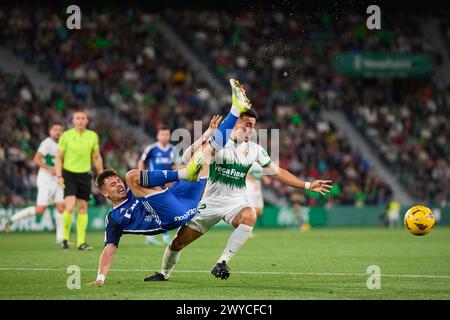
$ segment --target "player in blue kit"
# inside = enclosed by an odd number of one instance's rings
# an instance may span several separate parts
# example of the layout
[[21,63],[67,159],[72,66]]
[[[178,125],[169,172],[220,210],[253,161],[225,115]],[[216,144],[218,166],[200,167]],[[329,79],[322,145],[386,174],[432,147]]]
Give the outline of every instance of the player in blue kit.
[[174,154],[174,146],[168,142],[170,142],[170,131],[168,127],[162,127],[158,129],[156,140],[158,141],[147,146],[144,150],[138,163],[138,169],[143,171],[146,167],[149,170],[172,170],[175,163]]
[[[110,268],[122,234],[139,234],[152,235],[174,229],[184,225],[194,217],[197,212],[197,206],[201,198],[206,182],[205,178],[197,180],[199,176],[206,177],[208,172],[208,166],[216,150],[222,149],[227,142],[230,134],[240,115],[248,111],[250,105],[244,91],[236,80],[231,80],[233,91],[233,103],[230,113],[221,123],[222,116],[214,116],[210,123],[209,129],[185,152],[191,159],[187,166],[178,170],[155,170],[151,171],[134,169],[129,171],[125,177],[130,190],[126,191],[124,183],[113,170],[106,170],[97,177],[97,185],[103,195],[113,203],[113,209],[106,218],[105,246],[100,258],[97,279],[90,284],[95,285],[102,285]],[[169,189],[162,186],[168,183],[178,181]],[[198,150],[200,147],[200,151],[192,155],[191,150]],[[145,281],[149,281],[146,277]]]
[[[170,142],[170,131],[168,127],[163,126],[158,129],[156,137],[156,142],[148,145],[144,150],[138,163],[138,170],[142,170],[146,169],[151,170],[170,170],[175,169],[174,146]],[[148,236],[146,240],[148,244],[161,244],[154,236]],[[170,236],[168,232],[164,232],[162,235],[163,241],[166,245],[170,243]]]
[[[123,234],[134,234],[153,235],[177,228],[183,225],[195,215],[197,206],[201,198],[207,178],[197,179],[203,167],[202,153],[198,153],[194,159],[184,168],[177,171],[156,170],[150,171],[130,170],[125,177],[130,190],[127,190],[123,182],[114,170],[108,169],[102,172],[97,178],[97,185],[103,195],[112,202],[113,208],[106,218],[105,247],[100,257],[99,266],[99,273],[97,279],[93,284],[103,284],[112,262],[113,256],[118,247],[120,239]],[[177,181],[170,189],[161,187],[163,184]]]

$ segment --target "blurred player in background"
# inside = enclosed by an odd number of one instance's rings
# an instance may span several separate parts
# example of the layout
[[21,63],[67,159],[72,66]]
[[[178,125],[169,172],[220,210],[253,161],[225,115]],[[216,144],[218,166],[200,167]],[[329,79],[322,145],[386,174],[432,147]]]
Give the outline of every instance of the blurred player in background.
[[[164,126],[158,129],[156,138],[157,142],[151,144],[146,147],[138,163],[138,170],[172,170],[176,168],[174,156],[174,146],[169,143],[171,135],[170,131],[168,127]],[[147,244],[160,244],[160,242],[153,236],[147,236]],[[164,244],[170,244],[170,236],[168,232],[162,234]]]
[[[270,184],[270,178],[262,175],[262,167],[258,163],[254,163],[247,174],[246,179],[246,189],[247,197],[249,204],[254,210],[257,218],[262,215],[264,208],[264,201],[262,189],[262,183],[266,184]],[[253,231],[249,237],[254,237],[255,235]]]
[[60,244],[63,240],[62,220],[62,216],[64,208],[64,190],[58,183],[55,173],[55,158],[57,151],[57,145],[63,130],[63,123],[55,122],[51,124],[49,131],[49,136],[41,142],[35,155],[33,160],[39,167],[37,178],[37,187],[38,191],[37,196],[36,206],[30,206],[21,210],[16,212],[4,226],[5,233],[9,230],[9,224],[31,216],[41,216],[50,205],[55,204],[57,211],[54,216],[56,229],[56,242]]
[[91,193],[91,171],[93,162],[97,175],[103,171],[103,162],[99,148],[99,139],[96,133],[86,128],[89,121],[86,112],[82,111],[77,111],[73,113],[72,123],[74,127],[64,132],[59,140],[55,166],[58,183],[64,187],[64,193],[65,209],[63,215],[63,249],[70,249],[68,244],[72,223],[72,214],[76,204],[78,209],[77,220],[77,248],[82,251],[93,250],[86,242],[86,234],[88,222],[88,203]]

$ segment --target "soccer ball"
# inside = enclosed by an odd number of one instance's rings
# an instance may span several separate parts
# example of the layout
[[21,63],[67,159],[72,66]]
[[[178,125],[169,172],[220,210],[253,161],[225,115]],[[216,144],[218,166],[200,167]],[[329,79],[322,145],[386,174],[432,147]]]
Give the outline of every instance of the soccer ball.
[[432,212],[432,210],[427,207],[421,205],[417,205],[410,208],[406,213],[404,217],[404,225],[407,230],[412,234],[418,236],[422,236],[428,234],[432,229],[435,223],[435,218]]

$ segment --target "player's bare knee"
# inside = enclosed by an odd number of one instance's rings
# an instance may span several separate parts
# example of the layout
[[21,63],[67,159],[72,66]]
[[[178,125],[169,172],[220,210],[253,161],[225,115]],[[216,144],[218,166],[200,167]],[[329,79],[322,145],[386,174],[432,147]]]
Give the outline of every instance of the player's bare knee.
[[126,181],[129,186],[138,186],[140,181],[140,170],[135,169],[131,169],[133,170],[128,171],[126,175]]
[[239,224],[244,224],[250,226],[254,226],[256,222],[257,216],[254,210],[252,209],[247,209],[249,210],[245,210],[242,215],[242,218]]

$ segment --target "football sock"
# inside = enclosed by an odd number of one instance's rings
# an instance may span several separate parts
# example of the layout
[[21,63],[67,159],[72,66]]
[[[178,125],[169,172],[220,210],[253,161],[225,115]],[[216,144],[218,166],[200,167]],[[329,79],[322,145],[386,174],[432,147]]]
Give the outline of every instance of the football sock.
[[37,213],[35,216],[35,221],[36,223],[40,223],[42,219],[43,215],[43,214],[38,215]]
[[69,240],[70,233],[72,224],[72,214],[64,210],[62,218],[63,230],[63,240]]
[[167,183],[177,181],[185,177],[179,177],[179,171],[171,170],[151,170],[153,171],[145,170],[140,171],[140,182],[141,186],[149,188],[152,187],[165,185]]
[[63,227],[62,222],[63,218],[63,214],[56,211],[55,212],[55,222],[56,236],[56,240],[58,241],[62,241],[64,237],[63,236]]
[[31,206],[18,211],[10,218],[11,222],[15,222],[22,219],[33,216],[36,214],[35,211],[36,208],[33,206]]
[[238,108],[234,105],[233,105],[230,112],[227,116],[221,123],[214,134],[210,142],[211,146],[216,150],[221,150],[225,146],[234,127],[240,115]]
[[234,231],[231,235],[229,239],[226,247],[219,259],[217,263],[224,261],[227,263],[246,241],[250,235],[253,229],[254,228],[243,224],[239,224],[239,225]]
[[174,267],[177,263],[180,257],[181,251],[172,251],[168,245],[164,253],[161,269],[161,274],[163,274],[166,280],[167,279],[168,279]]
[[86,234],[88,222],[88,217],[87,213],[83,213],[83,214],[79,212],[77,215],[77,246],[79,246],[84,243],[86,242]]

